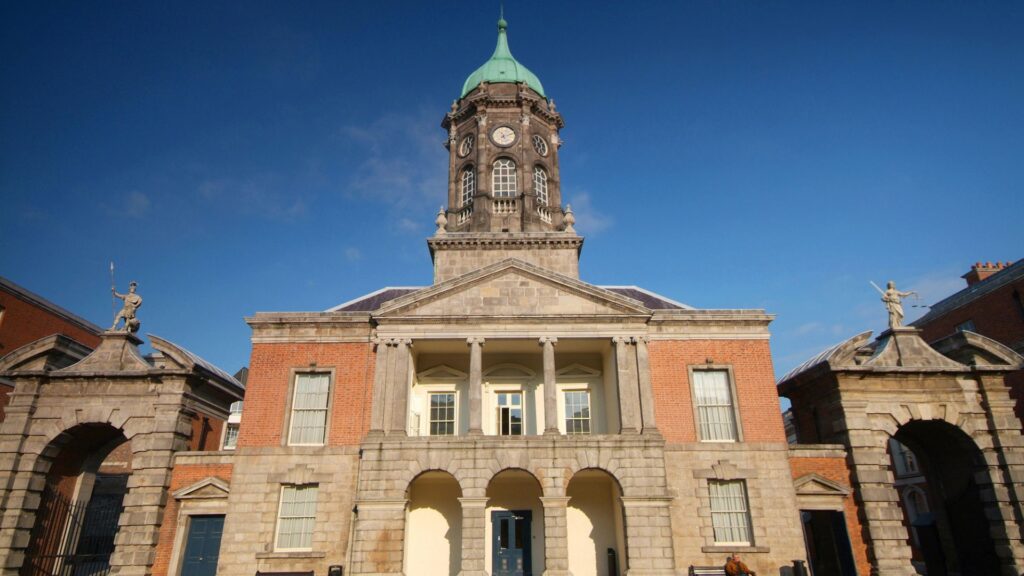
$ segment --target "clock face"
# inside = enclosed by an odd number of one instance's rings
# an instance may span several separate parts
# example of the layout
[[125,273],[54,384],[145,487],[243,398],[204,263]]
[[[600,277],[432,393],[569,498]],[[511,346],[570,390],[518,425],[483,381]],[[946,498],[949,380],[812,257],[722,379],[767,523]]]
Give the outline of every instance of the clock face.
[[548,152],[548,147],[546,141],[539,135],[534,135],[532,140],[534,147],[538,154],[542,156],[547,156]]
[[510,146],[516,140],[516,135],[513,129],[507,126],[500,126],[491,131],[491,138],[495,144],[505,147]]
[[473,149],[475,141],[475,137],[472,135],[467,135],[461,142],[459,149],[459,155],[463,157],[467,156]]

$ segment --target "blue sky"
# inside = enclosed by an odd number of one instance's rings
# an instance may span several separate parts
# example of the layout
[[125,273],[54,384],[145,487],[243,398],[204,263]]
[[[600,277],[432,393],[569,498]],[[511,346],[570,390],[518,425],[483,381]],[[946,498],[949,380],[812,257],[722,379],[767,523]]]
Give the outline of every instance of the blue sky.
[[[919,290],[929,304],[964,286],[959,276],[976,260],[1014,260],[1024,256],[1020,223],[1024,199],[1024,2],[741,2],[575,3],[508,0],[505,7],[512,53],[537,74],[567,120],[561,149],[563,197],[573,204],[585,242],[581,264],[582,279],[599,284],[636,284],[701,308],[765,308],[778,316],[772,327],[776,372],[782,373],[831,343],[884,324],[885,314],[868,280]],[[138,279],[143,331],[169,337],[230,371],[248,363],[249,332],[242,318],[257,311],[324,309],[384,285],[429,285],[432,270],[425,242],[444,196],[447,161],[439,122],[468,74],[493,51],[498,2],[245,2],[5,2],[0,15],[0,274],[104,326],[110,322],[108,261],[116,261],[119,289]]]

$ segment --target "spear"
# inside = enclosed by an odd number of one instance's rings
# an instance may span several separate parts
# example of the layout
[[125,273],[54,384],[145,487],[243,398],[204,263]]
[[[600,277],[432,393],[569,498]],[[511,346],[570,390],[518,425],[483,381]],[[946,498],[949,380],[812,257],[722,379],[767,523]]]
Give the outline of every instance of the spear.
[[885,291],[884,291],[876,284],[872,281],[869,280],[869,282],[878,292],[884,296],[885,295]]
[[112,315],[116,314],[116,299],[114,295],[115,290],[114,273],[114,262],[111,260],[109,270],[110,270],[111,288],[112,292],[111,295],[112,309],[111,313]]

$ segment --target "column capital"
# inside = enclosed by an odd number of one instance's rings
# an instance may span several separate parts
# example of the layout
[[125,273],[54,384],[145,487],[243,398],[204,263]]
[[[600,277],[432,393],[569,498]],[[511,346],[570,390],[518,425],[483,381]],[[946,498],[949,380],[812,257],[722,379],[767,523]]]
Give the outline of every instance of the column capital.
[[539,498],[543,508],[566,508],[571,498],[567,496],[555,497],[543,497],[543,496]]
[[466,340],[467,345],[477,344],[483,346],[485,342],[485,338],[481,337],[468,337]]
[[555,345],[558,341],[558,337],[545,336],[541,336],[538,340],[539,345],[543,345],[548,344]]
[[639,337],[633,336],[616,336],[611,339],[613,343],[618,344],[635,344],[638,338]]
[[459,497],[458,500],[463,508],[485,508],[489,499],[488,497]]

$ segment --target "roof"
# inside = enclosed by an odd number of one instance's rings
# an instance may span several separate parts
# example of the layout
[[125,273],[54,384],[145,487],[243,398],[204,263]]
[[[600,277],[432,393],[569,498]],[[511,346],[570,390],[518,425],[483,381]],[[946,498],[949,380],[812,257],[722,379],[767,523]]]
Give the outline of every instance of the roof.
[[490,59],[471,74],[465,81],[460,98],[464,97],[483,82],[494,83],[525,83],[540,95],[545,96],[542,84],[537,76],[514,58],[511,54],[508,45],[506,29],[508,25],[504,18],[498,20],[498,36],[496,48]]
[[104,330],[97,325],[65,309],[3,277],[0,277],[0,288],[12,294],[21,299],[29,302],[54,314],[74,324],[78,324],[81,328],[98,335]]
[[[372,312],[384,307],[387,303],[409,294],[430,287],[385,287],[370,293],[342,303],[327,310],[329,312]],[[640,302],[644,307],[654,310],[691,310],[695,308],[637,286],[597,286],[597,287]]]
[[244,390],[245,385],[234,377],[220,368],[187,349],[170,341],[153,334],[148,334],[154,349],[164,353],[173,352],[177,352],[186,357],[194,365],[199,367],[208,373],[215,376],[223,381],[236,387]]
[[931,306],[929,311],[925,315],[911,323],[912,326],[922,327],[956,309],[964,306],[998,289],[1024,277],[1024,258],[1014,264],[946,298]]

